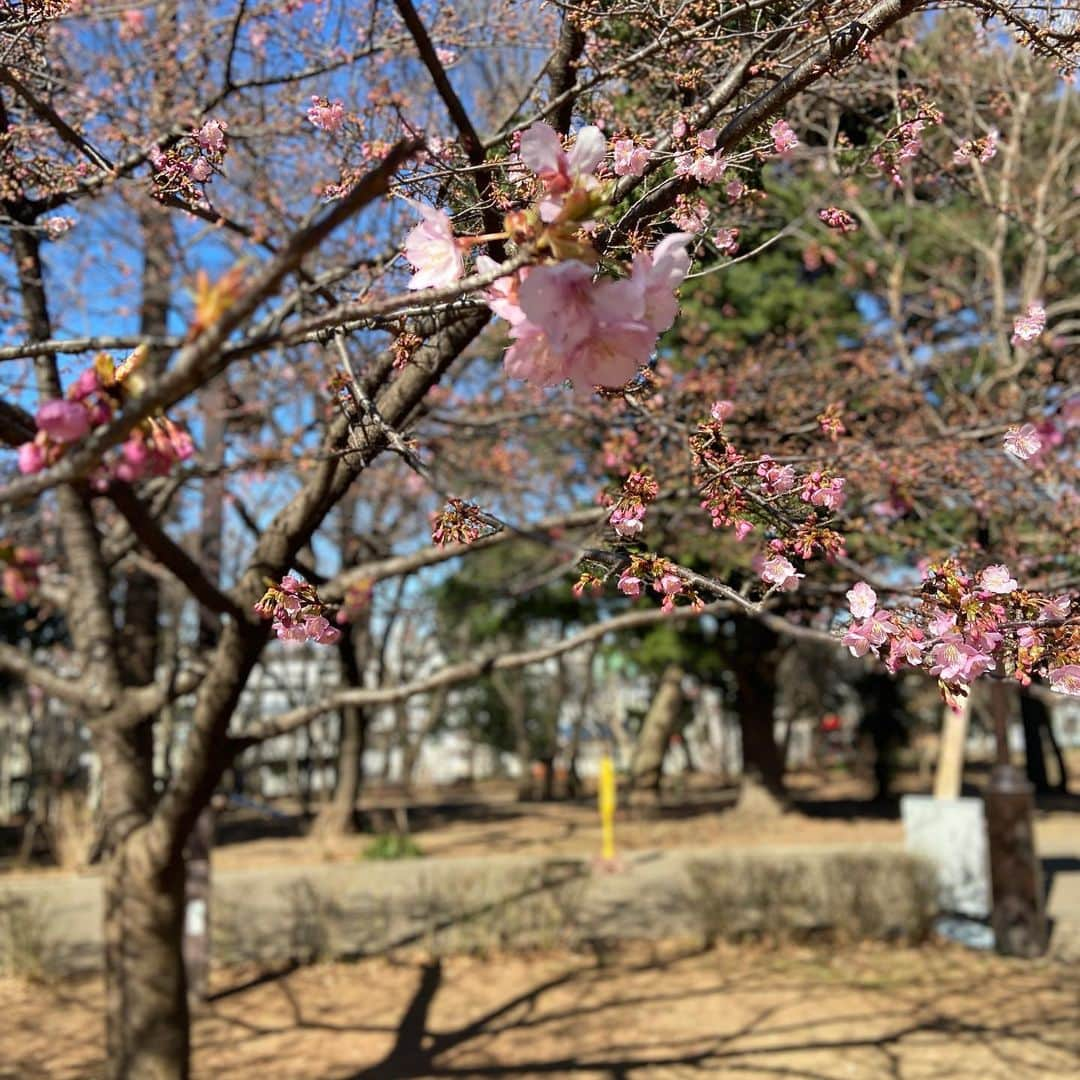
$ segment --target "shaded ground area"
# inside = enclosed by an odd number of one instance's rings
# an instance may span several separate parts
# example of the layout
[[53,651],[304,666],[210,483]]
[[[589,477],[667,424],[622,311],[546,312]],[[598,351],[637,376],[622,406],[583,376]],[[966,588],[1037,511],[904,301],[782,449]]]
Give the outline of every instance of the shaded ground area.
[[[1063,964],[1020,962],[948,948],[767,949],[745,946],[688,954],[667,949],[633,950],[606,959],[562,952],[515,956],[425,958],[310,967],[280,977],[246,978],[244,972],[217,972],[214,999],[195,1025],[195,1080],[292,1080],[333,1078],[482,1077],[669,1078],[719,1076],[759,1080],[882,1080],[1072,1078],[1080,1073],[1080,972]],[[0,981],[3,1080],[75,1080],[98,1075],[101,1050],[101,983],[92,980],[47,987]]]

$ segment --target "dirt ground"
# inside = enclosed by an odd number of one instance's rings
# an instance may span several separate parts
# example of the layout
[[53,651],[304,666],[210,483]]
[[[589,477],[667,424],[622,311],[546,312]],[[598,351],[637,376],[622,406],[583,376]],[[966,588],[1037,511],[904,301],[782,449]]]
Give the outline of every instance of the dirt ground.
[[[787,781],[793,804],[790,812],[774,818],[732,812],[736,788],[720,788],[703,777],[686,790],[668,792],[659,807],[620,807],[616,823],[617,847],[625,852],[681,847],[903,843],[903,830],[895,801],[879,805],[868,801],[869,784],[851,776],[827,777],[808,772],[789,774]],[[487,784],[468,792],[417,791],[407,800],[395,792],[368,794],[361,808],[369,828],[380,823],[389,830],[401,823],[399,808],[408,801],[408,824],[421,853],[435,858],[511,854],[555,856],[592,856],[600,850],[602,831],[593,800],[517,803],[509,785]],[[353,862],[371,842],[370,832],[351,837],[281,836],[242,840],[243,825],[225,831],[213,853],[215,869],[240,869],[318,862]],[[1074,795],[1054,802],[1036,813],[1037,842],[1054,846],[1080,838],[1080,800]],[[899,790],[923,790],[914,775],[903,778]]]
[[[251,978],[242,972],[216,972],[213,999],[195,1025],[195,1080],[313,1080],[422,1077],[572,1077],[584,1080],[714,1076],[756,1080],[995,1080],[1063,1080],[1080,1075],[1080,972],[1063,964],[1015,961],[948,948],[770,949],[744,946],[688,954],[671,947],[602,958],[568,953],[365,962],[304,968],[280,977]],[[100,1074],[102,986],[95,980],[47,987],[0,980],[0,1078],[7,1080],[87,1080]]]

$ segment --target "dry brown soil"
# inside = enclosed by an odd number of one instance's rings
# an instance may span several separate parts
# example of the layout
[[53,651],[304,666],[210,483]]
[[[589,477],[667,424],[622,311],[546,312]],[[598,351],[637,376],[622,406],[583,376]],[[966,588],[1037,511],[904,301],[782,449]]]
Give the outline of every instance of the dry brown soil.
[[[195,1023],[195,1080],[283,1080],[418,1077],[563,1077],[613,1080],[715,1076],[754,1080],[1063,1080],[1080,1076],[1080,972],[1061,964],[1010,960],[948,948],[770,949],[746,946],[686,954],[672,946],[600,959],[571,953],[385,961],[311,967],[259,982],[242,972],[216,972],[215,998]],[[98,1076],[101,1068],[101,984],[96,980],[45,987],[0,980],[0,1077],[5,1080],[73,1080]]]

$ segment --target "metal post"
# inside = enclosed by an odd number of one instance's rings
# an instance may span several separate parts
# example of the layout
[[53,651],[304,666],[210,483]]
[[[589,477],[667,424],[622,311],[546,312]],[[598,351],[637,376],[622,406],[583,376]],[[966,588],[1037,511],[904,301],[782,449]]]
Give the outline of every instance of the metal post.
[[1004,682],[994,682],[991,689],[997,758],[985,795],[992,891],[991,919],[997,951],[1005,955],[1036,957],[1045,952],[1047,945],[1047,929],[1041,868],[1035,848],[1033,829],[1033,788],[1021,771],[1011,764],[1008,742],[1009,688]]

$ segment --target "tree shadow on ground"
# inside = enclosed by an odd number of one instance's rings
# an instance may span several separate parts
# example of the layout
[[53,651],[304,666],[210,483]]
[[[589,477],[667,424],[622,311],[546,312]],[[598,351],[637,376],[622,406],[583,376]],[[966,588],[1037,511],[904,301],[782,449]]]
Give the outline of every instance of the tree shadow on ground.
[[[458,1027],[436,1030],[429,1016],[443,985],[443,964],[436,959],[422,965],[414,994],[402,1013],[392,1048],[380,1061],[354,1074],[349,1080],[419,1080],[425,1078],[572,1076],[579,1073],[621,1080],[652,1075],[655,1070],[680,1069],[679,1075],[701,1074],[736,1075],[749,1070],[757,1077],[833,1080],[833,1066],[846,1055],[862,1054],[874,1059],[866,1071],[850,1070],[850,1075],[899,1079],[907,1074],[901,1059],[906,1047],[931,1038],[985,1048],[997,1064],[1010,1071],[1029,1069],[1032,1047],[1071,1056],[1080,1069],[1080,1048],[1072,1037],[1077,1019],[1077,1006],[1034,1019],[1010,1019],[1010,1007],[1023,990],[989,993],[997,999],[981,1018],[966,1020],[941,1007],[957,987],[944,968],[917,1001],[900,1001],[891,1016],[885,1005],[889,1031],[842,1037],[816,1035],[814,1021],[779,1022],[780,1005],[755,1007],[749,1019],[721,1035],[662,1039],[662,1047],[648,1037],[648,1009],[678,1008],[693,998],[736,989],[733,978],[688,993],[662,991],[564,1009],[542,1009],[542,999],[594,974],[574,969],[539,982]],[[634,1008],[642,1021],[629,1039],[624,1028],[613,1027],[609,1044],[602,1053],[564,1054],[516,1061],[478,1060],[459,1065],[450,1060],[473,1043],[479,1051],[494,1036],[566,1025],[611,1009]],[[776,1062],[775,1058],[811,1053],[829,1058],[827,1072],[802,1064]],[[867,1015],[828,1016],[826,1023],[857,1027],[874,1012],[868,1008]],[[651,965],[661,986],[664,964]],[[881,1006],[872,1019],[882,1021]],[[765,988],[749,986],[750,995]],[[1022,1071],[1016,1075],[1043,1075]],[[756,1041],[765,1045],[739,1045]]]

